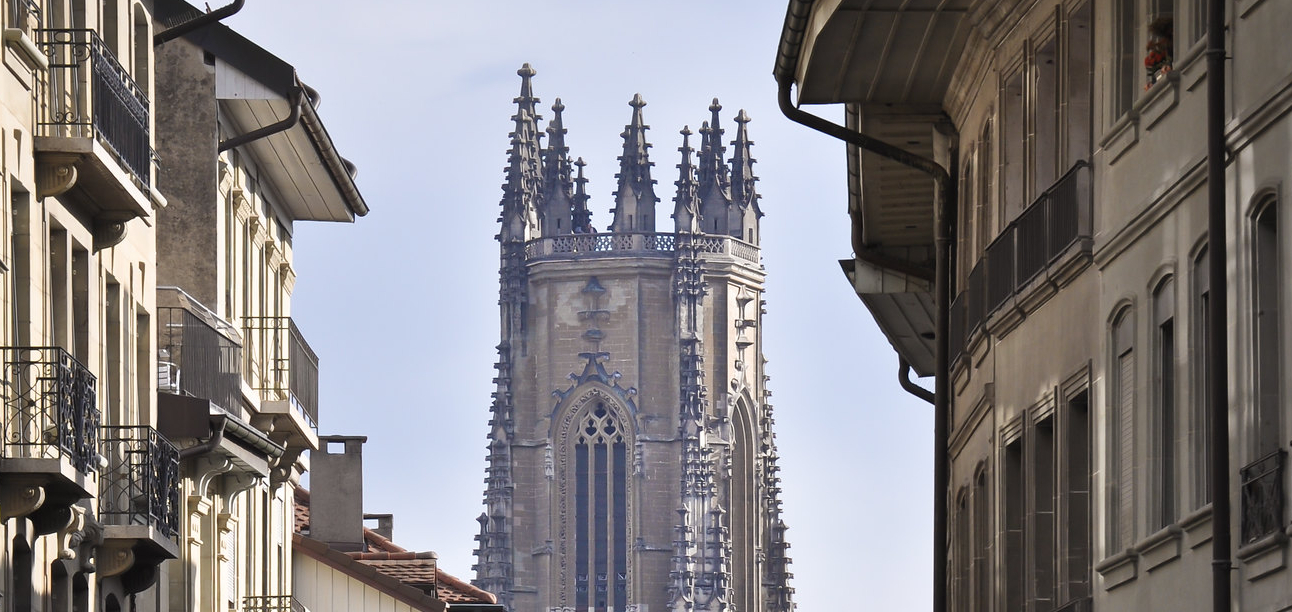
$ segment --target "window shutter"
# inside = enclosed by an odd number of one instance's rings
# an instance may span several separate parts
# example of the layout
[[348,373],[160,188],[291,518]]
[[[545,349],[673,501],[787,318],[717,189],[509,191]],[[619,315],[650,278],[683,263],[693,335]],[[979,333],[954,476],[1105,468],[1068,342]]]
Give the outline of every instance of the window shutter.
[[1118,411],[1118,443],[1117,454],[1118,458],[1117,489],[1118,494],[1117,507],[1117,540],[1119,547],[1128,545],[1134,539],[1134,426],[1134,351],[1127,351],[1119,358],[1118,395],[1117,399]]

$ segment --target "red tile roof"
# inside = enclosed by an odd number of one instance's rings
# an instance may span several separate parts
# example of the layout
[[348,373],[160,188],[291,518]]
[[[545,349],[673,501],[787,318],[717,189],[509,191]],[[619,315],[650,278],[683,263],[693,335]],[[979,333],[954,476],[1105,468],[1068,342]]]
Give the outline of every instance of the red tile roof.
[[[450,603],[476,603],[495,604],[498,599],[492,594],[438,569],[434,552],[413,552],[396,545],[390,540],[366,527],[363,531],[366,551],[345,553],[350,558],[406,585],[417,588],[439,600]],[[309,537],[310,497],[308,490],[297,486],[295,490],[294,519],[296,532],[304,537]]]

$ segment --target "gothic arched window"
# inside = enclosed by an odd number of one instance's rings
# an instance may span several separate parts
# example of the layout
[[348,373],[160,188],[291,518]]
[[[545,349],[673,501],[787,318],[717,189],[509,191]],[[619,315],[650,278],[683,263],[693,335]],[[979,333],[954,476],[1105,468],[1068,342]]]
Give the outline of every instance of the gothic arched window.
[[631,433],[604,401],[595,401],[573,424],[569,437],[573,458],[574,522],[574,605],[576,611],[621,612],[628,606],[629,472]]

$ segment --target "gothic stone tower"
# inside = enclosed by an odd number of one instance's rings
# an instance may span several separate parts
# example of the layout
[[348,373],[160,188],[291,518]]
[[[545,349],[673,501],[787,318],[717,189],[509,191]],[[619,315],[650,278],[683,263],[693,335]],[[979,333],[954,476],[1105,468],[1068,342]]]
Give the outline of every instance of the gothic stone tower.
[[475,584],[495,593],[514,611],[666,612],[705,611],[786,612],[792,609],[784,524],[780,519],[779,480],[761,332],[764,271],[760,263],[759,212],[745,112],[740,111],[729,164],[716,99],[700,132],[700,150],[692,149],[689,130],[683,128],[671,226],[660,222],[640,94],[632,99],[609,231],[597,232],[591,224],[582,159],[570,162],[559,98],[553,106],[544,147],[531,67],[524,65],[503,192],[501,223],[501,339],[489,439],[486,511],[480,518]]

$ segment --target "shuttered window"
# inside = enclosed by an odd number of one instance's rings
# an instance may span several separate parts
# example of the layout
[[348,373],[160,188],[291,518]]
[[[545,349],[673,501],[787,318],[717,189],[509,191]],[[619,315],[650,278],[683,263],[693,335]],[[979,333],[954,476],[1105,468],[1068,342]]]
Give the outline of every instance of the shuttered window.
[[1128,307],[1119,314],[1113,328],[1114,364],[1114,374],[1111,411],[1110,454],[1109,519],[1109,553],[1114,554],[1127,548],[1134,540],[1134,450],[1135,354],[1133,344],[1133,327],[1131,314]]

